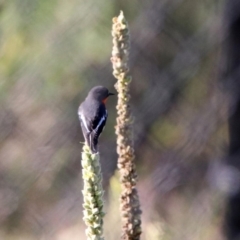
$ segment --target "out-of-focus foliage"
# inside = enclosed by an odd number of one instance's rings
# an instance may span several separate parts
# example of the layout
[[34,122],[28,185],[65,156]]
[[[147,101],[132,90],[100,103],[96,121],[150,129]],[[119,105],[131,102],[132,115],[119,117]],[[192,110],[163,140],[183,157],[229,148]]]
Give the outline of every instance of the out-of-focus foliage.
[[[225,153],[227,140],[226,115],[227,98],[218,86],[220,49],[223,38],[223,1],[209,0],[202,1],[196,0],[105,1],[57,0],[1,0],[0,5],[0,180],[0,239],[12,240],[27,239],[47,239],[52,240],[85,239],[82,215],[81,145],[82,137],[77,116],[78,105],[85,97],[89,89],[96,85],[104,85],[114,92],[115,81],[111,73],[111,19],[123,10],[130,26],[131,36],[131,51],[130,62],[133,81],[131,86],[132,106],[135,118],[135,144],[139,177],[139,190],[143,213],[143,240],[164,239],[202,239],[206,240],[221,239],[221,222],[223,212],[224,182],[215,181],[215,174],[219,160]],[[100,139],[101,161],[103,172],[107,214],[105,224],[106,239],[115,239],[119,237],[118,186],[114,174],[116,166],[115,139],[114,129],[116,99],[112,98],[108,103],[109,116],[107,125]]]

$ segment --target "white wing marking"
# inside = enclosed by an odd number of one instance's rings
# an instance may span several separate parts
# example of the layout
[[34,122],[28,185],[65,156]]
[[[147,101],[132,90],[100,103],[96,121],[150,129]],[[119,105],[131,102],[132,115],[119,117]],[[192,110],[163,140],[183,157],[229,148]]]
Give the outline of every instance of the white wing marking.
[[86,120],[84,116],[84,114],[83,116],[80,112],[79,114],[79,118],[80,117],[82,121],[84,126],[88,132],[90,132],[87,125]]
[[104,115],[99,122],[99,123],[96,128],[97,129],[94,129],[95,134],[96,133],[99,127],[102,123],[102,122],[106,120],[106,115]]

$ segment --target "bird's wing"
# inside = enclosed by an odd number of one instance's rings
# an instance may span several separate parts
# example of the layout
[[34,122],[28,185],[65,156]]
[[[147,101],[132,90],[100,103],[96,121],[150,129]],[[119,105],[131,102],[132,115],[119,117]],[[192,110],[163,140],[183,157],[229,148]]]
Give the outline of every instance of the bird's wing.
[[[98,135],[102,132],[102,130],[105,125],[108,115],[107,111],[104,105],[97,108],[91,108],[85,109],[88,110],[87,114],[84,114],[80,105],[78,113],[79,117],[79,118],[82,124],[88,133],[93,132],[98,133],[96,132],[100,132]],[[96,111],[91,111],[94,110],[95,110],[96,109]]]
[[87,118],[86,120],[86,116],[82,113],[82,109],[80,104],[80,106],[78,112],[79,119],[81,123],[82,128],[84,127],[87,132],[90,133],[92,131],[91,128],[91,123]]
[[100,108],[99,111],[96,115],[92,122],[92,123],[91,127],[93,132],[99,136],[101,133],[106,123],[108,115],[107,111],[104,106],[104,108]]
[[101,112],[101,118],[98,118],[93,121],[93,130],[90,134],[90,137],[91,149],[96,152],[97,150],[98,139],[102,131],[103,130],[107,120],[107,112],[105,108],[104,107],[104,112]]

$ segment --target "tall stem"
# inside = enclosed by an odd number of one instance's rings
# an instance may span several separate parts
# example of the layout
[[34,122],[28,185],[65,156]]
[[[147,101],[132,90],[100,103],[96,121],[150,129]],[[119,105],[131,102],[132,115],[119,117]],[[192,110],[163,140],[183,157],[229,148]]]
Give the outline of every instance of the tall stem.
[[131,81],[131,77],[129,73],[128,63],[129,49],[129,33],[128,26],[122,11],[118,17],[113,18],[112,34],[113,38],[113,43],[112,56],[111,60],[113,65],[113,75],[117,78],[117,82],[115,86],[118,93],[117,114],[117,123],[115,127],[117,138],[118,167],[120,174],[120,178],[122,191],[120,201],[120,206],[122,222],[122,233],[121,240],[139,240],[141,232],[141,213],[138,193],[136,188],[137,178],[136,167],[134,161],[135,157],[133,145],[133,129],[132,131],[133,120],[129,102],[130,102],[129,85]]
[[85,144],[83,148],[82,157],[82,174],[84,186],[82,193],[83,193],[84,202],[83,206],[85,211],[83,211],[85,224],[87,225],[86,234],[88,240],[103,240],[103,218],[104,214],[103,209],[103,195],[102,182],[101,169],[99,159],[99,153],[93,154],[87,144]]

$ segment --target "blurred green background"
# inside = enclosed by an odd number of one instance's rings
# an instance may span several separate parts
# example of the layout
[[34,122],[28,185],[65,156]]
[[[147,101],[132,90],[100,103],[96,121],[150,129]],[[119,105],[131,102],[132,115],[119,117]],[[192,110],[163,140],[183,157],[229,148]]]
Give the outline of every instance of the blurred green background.
[[[134,134],[139,182],[138,186],[143,213],[143,231],[142,240],[168,239],[201,240],[222,240],[221,228],[224,210],[225,182],[216,181],[215,173],[221,158],[225,153],[228,140],[226,122],[226,110],[227,98],[219,85],[219,76],[221,45],[223,37],[223,17],[224,1],[210,0],[201,1],[197,0],[102,1],[62,0],[0,0],[0,216],[0,239],[13,240],[66,240],[85,239],[82,217],[81,143],[83,139],[80,128],[77,113],[78,104],[84,100],[88,91],[95,85],[103,85],[114,91],[115,80],[111,73],[112,69],[110,61],[112,44],[111,33],[112,18],[123,10],[130,26],[131,42],[130,66],[133,79],[131,87],[131,97],[132,109],[135,117]],[[106,239],[113,240],[120,237],[118,198],[120,190],[117,176],[115,172],[117,159],[114,128],[116,113],[116,97],[108,101],[109,119],[100,140],[101,161],[104,179],[106,219],[104,225]]]

